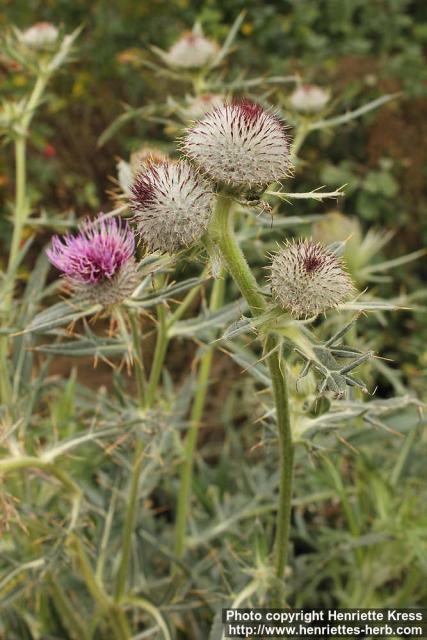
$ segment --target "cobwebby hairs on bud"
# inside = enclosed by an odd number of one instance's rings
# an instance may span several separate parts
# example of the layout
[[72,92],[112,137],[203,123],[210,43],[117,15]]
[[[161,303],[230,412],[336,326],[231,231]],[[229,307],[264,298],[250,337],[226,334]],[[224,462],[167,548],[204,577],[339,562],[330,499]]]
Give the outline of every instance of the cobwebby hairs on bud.
[[56,43],[59,35],[58,29],[52,24],[48,22],[38,22],[24,31],[18,31],[18,37],[21,43],[33,49],[43,49],[51,46]]
[[196,69],[206,66],[212,62],[217,54],[219,49],[217,43],[205,37],[201,31],[194,31],[185,34],[171,47],[167,53],[162,56],[170,66],[183,69]]
[[276,253],[272,257],[270,281],[273,297],[277,304],[297,318],[305,318],[317,315],[329,309],[336,307],[350,297],[354,290],[353,284],[344,269],[341,261],[333,252],[321,245],[311,240],[289,241]]
[[330,92],[318,86],[309,84],[303,84],[296,88],[290,96],[290,102],[294,109],[303,113],[314,113],[323,109],[329,101],[330,97]]
[[160,251],[164,253],[172,253],[190,246],[200,240],[207,229],[212,212],[213,194],[211,185],[186,161],[167,161],[159,164],[150,163],[140,170],[131,187],[131,206],[134,212],[134,221],[144,244],[151,251]]
[[95,221],[86,220],[76,235],[69,234],[61,238],[57,236],[52,237],[51,247],[46,252],[51,263],[62,272],[75,295],[83,302],[93,304],[100,304],[105,307],[120,303],[133,292],[138,282],[136,262],[134,258],[135,238],[128,226],[116,218],[103,220],[101,212]]
[[263,186],[289,175],[291,166],[290,157],[290,147],[285,125],[279,117],[265,109],[260,105],[245,99],[234,103],[222,105],[208,114],[187,131],[183,143],[184,152],[213,178],[221,183],[244,187]]

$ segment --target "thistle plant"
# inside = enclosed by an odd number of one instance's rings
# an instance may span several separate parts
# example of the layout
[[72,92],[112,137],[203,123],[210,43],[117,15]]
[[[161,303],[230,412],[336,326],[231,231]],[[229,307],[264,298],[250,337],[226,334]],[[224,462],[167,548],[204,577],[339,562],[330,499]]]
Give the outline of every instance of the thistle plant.
[[[222,605],[288,606],[297,602],[298,581],[307,579],[292,548],[291,515],[294,507],[294,530],[302,530],[301,505],[316,503],[313,473],[306,473],[308,454],[322,458],[333,437],[344,440],[352,430],[361,437],[361,426],[390,431],[389,417],[411,410],[417,421],[421,403],[408,395],[384,400],[371,398],[372,386],[366,383],[365,368],[378,361],[374,349],[355,332],[362,313],[382,314],[397,307],[398,301],[386,302],[365,289],[391,265],[369,263],[382,241],[338,220],[344,237],[326,233],[324,216],[290,216],[289,201],[341,199],[344,190],[295,192],[286,187],[300,167],[298,156],[309,133],[352,120],[386,101],[389,95],[351,113],[333,116],[329,90],[300,83],[300,78],[279,79],[278,104],[273,105],[249,92],[271,86],[269,78],[224,79],[220,70],[242,21],[239,16],[221,47],[196,27],[165,51],[153,50],[162,64],[145,65],[160,76],[182,81],[186,93],[127,113],[119,125],[137,113],[177,134],[173,146],[150,140],[119,164],[120,193],[113,211],[88,216],[76,229],[51,238],[26,283],[19,269],[25,254],[24,232],[32,223],[25,172],[26,146],[31,120],[49,78],[70,51],[72,41],[53,26],[42,23],[7,36],[8,47],[36,78],[33,94],[4,112],[5,135],[16,143],[16,203],[9,267],[4,276],[2,344],[2,418],[0,479],[11,486],[2,499],[9,520],[24,518],[14,532],[12,565],[1,584],[10,601],[11,629],[25,623],[28,598],[38,614],[37,633],[95,640],[126,640],[151,634],[170,640],[179,637],[208,637],[213,612]],[[213,365],[219,353],[239,366],[238,391],[232,384],[220,401],[226,437],[207,447],[199,441],[217,373]],[[67,380],[52,372],[56,356],[90,359],[112,370],[107,386],[83,384],[72,371]],[[351,531],[357,531],[337,466],[327,466],[335,488],[326,495],[342,499]],[[183,342],[192,364],[180,354],[178,383],[171,376],[168,365],[173,340]],[[42,587],[36,605],[20,582],[34,573]],[[397,484],[412,441],[405,442],[391,480]],[[359,607],[362,572],[354,582],[352,601]],[[295,496],[294,467],[303,469],[297,480],[307,493]],[[237,406],[246,424],[230,428]],[[364,568],[364,550],[356,546],[357,567]],[[248,465],[247,440],[256,454]],[[52,266],[61,277],[47,283]],[[212,638],[223,637],[214,619]],[[24,291],[21,303],[17,296],[17,282]],[[290,83],[297,85],[293,92],[282,89]],[[40,548],[27,540],[43,540]],[[306,232],[313,221],[313,238]]]

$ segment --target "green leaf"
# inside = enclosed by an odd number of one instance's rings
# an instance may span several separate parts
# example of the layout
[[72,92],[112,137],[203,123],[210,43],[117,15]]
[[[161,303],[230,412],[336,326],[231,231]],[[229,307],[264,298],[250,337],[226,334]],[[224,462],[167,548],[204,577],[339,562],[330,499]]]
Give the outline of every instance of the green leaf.
[[35,350],[46,354],[73,357],[106,357],[121,356],[128,351],[128,345],[123,341],[112,338],[100,338],[98,339],[82,338],[80,339],[71,341],[64,343],[56,343],[41,345],[35,348]]
[[79,309],[69,301],[58,303],[36,315],[30,323],[23,333],[46,333],[57,327],[71,324],[80,319],[101,311],[101,305],[94,305],[85,309]]

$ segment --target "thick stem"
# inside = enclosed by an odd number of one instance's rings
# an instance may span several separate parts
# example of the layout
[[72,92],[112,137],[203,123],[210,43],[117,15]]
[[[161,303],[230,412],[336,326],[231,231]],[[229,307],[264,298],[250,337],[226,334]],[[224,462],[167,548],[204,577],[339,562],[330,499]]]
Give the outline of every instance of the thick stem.
[[133,346],[133,359],[138,395],[138,400],[140,408],[143,409],[146,405],[146,376],[145,372],[141,339],[140,334],[140,329],[137,315],[129,311],[129,316]]
[[14,227],[9,258],[9,271],[11,270],[15,262],[18,253],[24,226],[28,215],[26,197],[26,137],[22,136],[15,141],[15,209],[14,218]]
[[[280,465],[279,498],[274,546],[276,576],[282,579],[287,560],[289,542],[294,448],[292,441],[289,400],[285,373],[281,366],[279,341],[275,335],[267,334],[264,347],[271,377],[276,413],[277,428],[278,432]],[[224,195],[219,194],[213,221],[210,230],[211,237],[220,249],[225,264],[242,294],[246,300],[253,315],[259,317],[267,308],[266,300],[260,292],[256,281],[237,242],[234,234],[230,212],[232,203],[231,199]]]
[[148,383],[146,397],[148,406],[152,406],[154,402],[160,378],[168,344],[168,328],[166,322],[166,317],[164,305],[161,303],[157,305],[158,327],[155,350]]
[[[14,274],[15,262],[18,254],[23,232],[28,215],[28,206],[26,194],[26,141],[30,124],[35,110],[39,104],[48,79],[46,75],[40,74],[36,81],[32,92],[26,105],[26,110],[20,123],[20,133],[15,142],[15,193],[14,226],[8,263],[8,282],[3,303],[5,320],[7,324],[11,312],[15,278]],[[0,392],[2,404],[9,405],[12,394],[12,389],[8,372],[8,338],[1,336],[0,341]]]
[[[138,498],[139,480],[142,468],[144,448],[143,442],[139,441],[136,448],[132,468],[130,486],[122,537],[121,557],[117,580],[115,598],[118,603],[125,594],[127,576]],[[153,406],[168,344],[168,335],[164,305],[160,303],[157,307],[159,325],[157,335],[155,351],[148,384],[144,384],[142,393],[142,379],[140,380],[141,390],[140,402],[143,402],[143,407],[148,409]],[[140,351],[141,344],[138,348],[137,326],[132,328],[134,345]],[[139,375],[142,376],[142,370]]]
[[128,503],[126,512],[122,538],[121,553],[121,557],[117,581],[115,598],[118,603],[124,596],[126,587],[126,581],[130,555],[132,538],[135,519],[138,494],[138,490],[139,480],[142,468],[144,446],[142,441],[139,441],[136,448],[132,469]]
[[129,640],[131,635],[125,614],[109,597],[98,582],[86,555],[84,548],[79,538],[74,537],[69,541],[69,546],[76,558],[81,575],[83,578],[87,588],[97,605],[106,615],[109,618],[114,635],[117,640]]
[[[190,499],[194,459],[194,453],[206,398],[214,349],[213,345],[208,345],[200,361],[198,380],[190,418],[190,426],[185,443],[184,461],[181,468],[180,481],[177,509],[175,553],[178,558],[182,558],[185,550],[186,524]],[[211,295],[210,306],[211,311],[219,309],[222,303],[224,291],[224,278],[220,277],[214,281]]]
[[19,136],[16,140],[15,145],[15,202],[14,225],[9,261],[8,269],[11,270],[15,262],[18,253],[23,231],[27,220],[29,209],[26,194],[26,141],[30,124],[35,111],[39,104],[48,79],[44,73],[38,76],[31,94],[26,105],[26,109],[22,118]]

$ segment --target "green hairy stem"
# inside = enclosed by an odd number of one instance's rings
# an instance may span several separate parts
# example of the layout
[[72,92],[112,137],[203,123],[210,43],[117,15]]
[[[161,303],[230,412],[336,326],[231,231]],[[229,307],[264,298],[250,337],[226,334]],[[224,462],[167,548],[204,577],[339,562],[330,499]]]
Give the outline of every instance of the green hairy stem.
[[[275,405],[279,444],[280,467],[279,496],[274,546],[275,566],[275,572],[278,579],[283,578],[288,555],[290,525],[294,448],[292,440],[289,399],[285,372],[281,365],[280,347],[278,338],[272,334],[268,334],[264,342],[264,349],[271,378]],[[267,302],[259,290],[257,282],[236,240],[233,228],[231,212],[232,200],[227,196],[219,194],[213,221],[209,232],[212,240],[216,243],[222,255],[225,265],[248,304],[254,317],[260,316],[267,308]]]
[[[188,515],[194,459],[194,453],[206,398],[213,355],[214,346],[208,345],[200,361],[198,380],[190,418],[190,427],[185,442],[184,461],[181,469],[177,511],[175,553],[179,559],[183,557],[185,550],[186,520]],[[210,306],[211,311],[221,308],[224,295],[224,278],[220,277],[214,281],[211,295]]]

